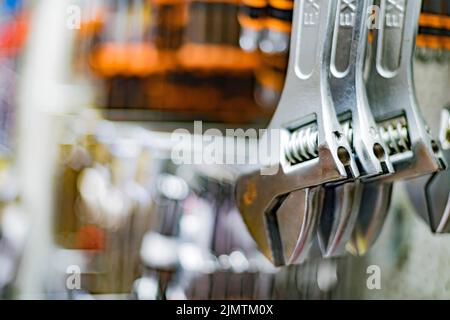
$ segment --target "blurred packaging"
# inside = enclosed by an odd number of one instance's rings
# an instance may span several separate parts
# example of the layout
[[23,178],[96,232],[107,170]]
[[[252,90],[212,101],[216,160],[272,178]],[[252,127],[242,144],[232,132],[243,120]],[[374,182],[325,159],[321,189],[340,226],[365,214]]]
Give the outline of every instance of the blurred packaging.
[[240,2],[236,0],[189,1],[185,0],[115,0],[90,3],[87,11],[92,13],[84,20],[77,40],[74,65],[80,71],[85,72],[86,64],[90,73],[100,86],[97,103],[99,107],[105,110],[108,118],[123,120],[188,120],[199,119],[231,123],[267,122],[274,109],[261,108],[254,99],[255,73],[261,64],[259,53],[242,49],[239,44],[240,36],[240,26],[238,18]]
[[19,265],[27,238],[28,226],[29,222],[20,203],[19,187],[15,162],[16,140],[15,136],[17,107],[16,102],[16,95],[18,83],[19,61],[27,36],[28,26],[28,12],[22,2],[18,0],[1,0],[0,5],[0,298],[11,298],[13,291],[13,283],[16,278]]
[[418,56],[424,60],[449,60],[450,42],[450,2],[447,0],[423,0],[423,8],[419,23],[419,33],[417,37]]
[[27,35],[28,23],[28,13],[24,8],[21,0],[2,0],[0,3],[0,152],[1,156],[10,157],[14,143],[14,128],[16,101],[18,62]]

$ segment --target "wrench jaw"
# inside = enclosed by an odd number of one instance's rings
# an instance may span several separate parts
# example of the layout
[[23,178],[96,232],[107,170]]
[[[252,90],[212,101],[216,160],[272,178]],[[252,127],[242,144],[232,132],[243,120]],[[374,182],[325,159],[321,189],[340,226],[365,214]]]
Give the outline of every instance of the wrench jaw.
[[256,186],[252,182],[247,180],[245,183],[239,182],[237,186],[237,194],[243,194],[242,186],[247,185],[244,195],[239,202],[238,206],[242,216],[253,238],[257,244],[260,250],[273,264],[277,266],[295,263],[303,261],[307,255],[312,242],[311,240],[316,232],[317,222],[319,218],[321,210],[321,204],[323,200],[323,192],[321,187],[312,188],[297,190],[285,195],[278,196],[264,211],[256,213],[248,210],[246,204],[256,201],[256,196],[257,192]]
[[[320,198],[320,194],[313,186],[321,185],[323,180],[330,181],[346,178],[337,170],[330,150],[320,146],[318,151],[319,157],[291,167],[289,172],[285,172],[283,166],[279,165],[277,173],[273,175],[264,175],[259,171],[254,171],[239,177],[236,184],[236,199],[238,208],[252,236],[264,255],[275,264],[288,263],[301,260],[308,250],[309,240],[316,229],[315,225],[321,209],[320,201],[312,199]],[[287,208],[291,208],[292,212],[290,216],[293,220],[285,221],[290,224],[298,226],[298,243],[291,259],[287,253],[281,258],[277,248],[282,240],[276,240],[276,234],[280,234],[276,223],[281,220],[278,215],[278,211],[286,212]],[[314,206],[300,205],[302,197],[307,203],[314,202]],[[282,164],[287,165],[282,154]],[[292,243],[293,240],[283,240],[287,243]],[[284,212],[283,217],[288,214]],[[294,203],[297,207],[290,204]],[[311,187],[311,190],[305,189]],[[277,253],[276,257],[273,252]]]
[[[433,233],[450,233],[450,170],[448,169],[427,176],[420,177],[406,183],[406,187],[412,202],[418,214],[429,226]],[[446,135],[450,127],[450,120],[449,111],[445,109],[442,111],[441,124],[440,140],[442,147],[442,155],[448,164],[450,161],[450,148],[449,144],[450,138]],[[429,118],[431,125],[438,126],[438,119]]]
[[[359,143],[354,143],[355,149],[357,145],[362,149],[358,154],[362,155],[366,158],[358,157],[357,160],[362,172],[362,178],[351,181],[346,181],[332,185],[326,187],[326,200],[320,222],[318,235],[320,248],[324,257],[332,257],[341,256],[346,253],[346,245],[350,239],[359,214],[362,198],[362,192],[363,188],[361,180],[366,179],[372,179],[391,174],[393,171],[393,166],[385,151],[381,143],[377,142],[376,135],[374,139],[368,139]],[[368,141],[369,145],[377,146],[378,149],[369,152],[363,143]],[[362,163],[369,164],[364,168]],[[376,152],[378,153],[375,157]]]
[[[434,233],[450,233],[450,170],[447,166],[446,170],[434,174],[426,186],[427,208],[428,206],[430,225]],[[445,159],[450,163],[450,106],[442,111],[440,137],[440,142],[444,149],[442,152]]]
[[[354,143],[355,149],[357,145],[361,149],[359,154],[364,154],[363,162],[359,156],[357,159],[362,172],[361,178],[350,182],[338,183],[334,185],[327,186],[324,208],[319,225],[319,230],[318,235],[320,248],[324,257],[334,257],[344,255],[347,251],[346,246],[352,236],[353,231],[360,215],[363,190],[364,187],[361,180],[374,179],[391,175],[394,169],[392,164],[385,151],[386,149],[381,141],[376,139],[376,134],[373,139],[368,139],[359,143]],[[377,210],[382,210],[384,206],[378,205],[374,210],[372,227],[369,226],[357,227],[372,233],[367,235],[368,238],[361,243],[373,243],[371,238],[377,238],[370,229],[377,225],[383,225],[380,221],[383,217],[383,212],[374,212]],[[379,196],[385,203],[388,201],[386,193],[382,193],[382,189],[371,189],[375,192],[379,192]],[[368,142],[369,145],[375,146],[370,153],[364,144]],[[358,252],[366,251],[360,243]],[[370,164],[364,168],[361,163]],[[359,234],[358,239],[363,240]]]
[[390,205],[392,190],[393,186],[392,183],[383,183],[374,182],[366,184],[362,190],[362,199],[361,206],[355,226],[350,240],[346,246],[346,251],[356,256],[361,256],[365,255],[375,242],[380,234],[386,218]]
[[361,190],[360,183],[356,181],[353,183],[346,183],[330,188],[326,188],[325,194],[326,200],[320,219],[318,231],[318,240],[320,248],[322,252],[322,256],[326,258],[340,256],[346,254],[346,245],[350,238],[357,218],[361,202]]
[[313,243],[313,238],[316,234],[317,224],[320,214],[324,191],[322,187],[316,187],[294,191],[287,196],[277,211],[266,211],[266,217],[267,229],[272,251],[272,255],[274,259],[273,263],[278,266],[285,265],[298,264],[304,262],[309,255],[310,249]]
[[409,195],[409,198],[417,214],[429,227],[432,233],[450,233],[450,170],[445,170],[430,175],[422,176],[406,182],[406,189]]
[[450,170],[447,170],[434,174],[426,186],[426,200],[429,218],[429,222],[432,232],[437,233],[450,233]]
[[347,246],[347,251],[355,255],[364,255],[377,239],[382,228],[390,206],[393,183],[399,179],[409,179],[438,171],[442,168],[443,160],[436,159],[436,153],[430,151],[428,146],[421,139],[417,142],[412,144],[411,151],[396,155],[394,163],[395,173],[364,184],[362,194],[362,203],[351,239]]

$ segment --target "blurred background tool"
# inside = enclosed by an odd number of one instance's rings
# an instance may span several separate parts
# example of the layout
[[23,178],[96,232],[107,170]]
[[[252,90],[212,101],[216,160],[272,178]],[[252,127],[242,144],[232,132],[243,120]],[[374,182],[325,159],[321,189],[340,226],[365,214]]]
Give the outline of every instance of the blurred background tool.
[[16,154],[17,148],[17,139],[15,135],[17,128],[17,94],[20,77],[18,73],[21,55],[27,38],[30,12],[27,7],[23,5],[22,1],[11,0],[9,1],[0,1],[0,298],[8,298],[13,294],[14,290],[13,284],[16,279],[29,229],[29,223],[28,218],[24,211],[20,197],[21,193],[17,176]]

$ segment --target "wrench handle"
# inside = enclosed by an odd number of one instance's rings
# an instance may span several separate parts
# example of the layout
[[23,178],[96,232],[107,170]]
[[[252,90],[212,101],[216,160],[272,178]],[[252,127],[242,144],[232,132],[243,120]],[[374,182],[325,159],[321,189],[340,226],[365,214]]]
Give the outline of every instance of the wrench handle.
[[389,79],[408,74],[411,69],[411,65],[415,46],[415,40],[418,28],[418,21],[422,5],[422,0],[380,0],[379,22],[377,28],[379,28],[376,40],[376,53],[375,60],[376,70],[381,77]]
[[330,21],[329,22],[330,13],[335,4],[335,1],[323,0],[296,0],[294,6],[298,9],[294,9],[294,21],[298,21],[298,23],[293,23],[293,27],[291,39],[290,70],[288,70],[288,77],[294,77],[301,86],[306,87],[303,89],[313,89],[317,90],[320,79],[320,66],[323,61],[326,50],[325,45],[327,42],[328,32]]

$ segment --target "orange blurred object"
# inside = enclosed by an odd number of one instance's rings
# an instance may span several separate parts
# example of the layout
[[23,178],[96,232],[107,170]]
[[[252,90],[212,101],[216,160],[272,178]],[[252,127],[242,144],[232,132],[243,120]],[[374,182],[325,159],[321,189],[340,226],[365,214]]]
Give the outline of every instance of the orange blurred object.
[[189,71],[212,72],[216,73],[221,71],[230,72],[242,72],[254,70],[258,65],[258,56],[254,53],[249,53],[244,51],[237,47],[224,45],[198,44],[190,43],[182,46],[177,54],[179,64],[181,69]]
[[99,33],[102,29],[104,25],[105,19],[104,15],[106,15],[102,12],[98,12],[94,17],[86,21],[82,21],[81,24],[79,31],[78,36],[83,38],[86,37],[90,37],[97,33]]
[[25,43],[28,32],[28,21],[29,23],[28,14],[22,13],[16,16],[12,21],[5,24],[0,28],[0,56],[15,56]]
[[104,231],[97,227],[93,225],[85,225],[80,228],[76,235],[75,244],[76,249],[88,250],[105,250],[105,235]]
[[126,44],[114,43],[105,43],[94,49],[90,56],[90,64],[93,70],[100,75],[108,77],[118,75],[143,76],[163,71],[167,68],[164,63],[160,63],[165,59],[159,59],[159,53],[153,45],[145,43],[130,43]]

